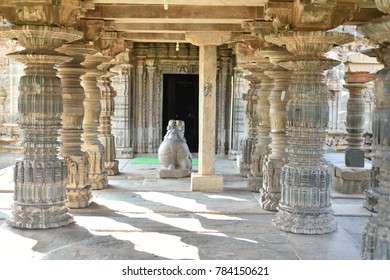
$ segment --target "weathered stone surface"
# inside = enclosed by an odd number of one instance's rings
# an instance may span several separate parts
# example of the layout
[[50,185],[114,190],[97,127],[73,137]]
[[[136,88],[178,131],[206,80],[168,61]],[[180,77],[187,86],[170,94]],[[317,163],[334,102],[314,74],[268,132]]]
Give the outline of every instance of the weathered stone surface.
[[335,176],[341,178],[345,180],[371,180],[371,169],[367,168],[359,168],[349,167],[341,165],[335,165],[334,170],[335,168]]

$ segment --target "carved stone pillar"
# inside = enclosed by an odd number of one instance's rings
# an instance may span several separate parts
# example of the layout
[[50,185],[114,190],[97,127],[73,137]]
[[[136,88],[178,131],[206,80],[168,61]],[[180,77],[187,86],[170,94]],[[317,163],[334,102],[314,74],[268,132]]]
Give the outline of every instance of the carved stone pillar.
[[79,64],[85,59],[79,52],[89,46],[79,42],[75,43],[65,44],[57,50],[74,58],[72,60],[61,65],[57,66],[59,75],[61,77],[62,87],[63,106],[62,123],[63,127],[60,131],[60,138],[61,144],[60,148],[61,154],[64,158],[67,164],[67,168],[68,174],[66,187],[68,200],[65,205],[70,208],[81,208],[88,207],[92,200],[92,188],[88,182],[88,166],[86,153],[81,151],[83,143],[81,139],[83,128],[84,109],[83,104],[85,96],[80,77],[86,73],[86,69]]
[[[378,59],[386,66],[376,74],[377,78],[375,92],[376,98],[375,107],[373,111],[373,146],[374,154],[373,161],[377,182],[377,187],[371,189],[372,194],[376,197],[378,202],[377,207],[378,214],[370,219],[363,233],[361,255],[363,259],[390,259],[390,166],[389,162],[390,146],[390,132],[389,128],[390,112],[390,50],[389,46],[390,22],[390,16],[385,16],[358,27],[358,31],[381,45],[378,51]],[[383,12],[390,14],[390,1],[375,1],[378,8]]]
[[87,68],[87,72],[82,77],[82,85],[85,91],[84,110],[85,112],[83,122],[84,133],[82,135],[82,139],[84,143],[82,150],[87,153],[88,163],[88,180],[93,189],[104,189],[108,184],[107,175],[108,175],[104,165],[104,148],[98,138],[99,134],[98,129],[101,109],[101,105],[100,101],[101,97],[101,92],[97,84],[97,78],[103,75],[105,72],[97,69],[97,66],[102,64],[101,55],[98,55],[96,50],[88,50],[85,61],[81,64]]
[[217,116],[216,144],[216,151],[217,155],[223,156],[227,154],[228,150],[228,137],[230,128],[227,124],[227,114],[230,103],[230,64],[231,50],[225,47],[218,48],[219,59],[218,57],[219,63],[218,80],[219,80],[217,92]]
[[115,136],[116,142],[116,152],[117,158],[133,158],[133,151],[131,137],[130,114],[131,103],[130,94],[130,87],[129,80],[131,69],[131,65],[118,65],[116,70],[114,67],[113,71],[119,71],[118,75],[116,78],[116,90],[117,94],[115,98],[115,110],[113,118],[113,132]]
[[287,128],[289,136],[288,163],[282,168],[281,181],[282,189],[279,210],[273,221],[273,225],[285,231],[308,234],[322,234],[335,231],[336,227],[330,202],[330,175],[323,156],[327,125],[329,116],[328,91],[324,81],[323,71],[338,65],[338,61],[325,58],[323,54],[327,52],[336,44],[343,44],[349,42],[353,37],[347,34],[334,33],[318,31],[297,31],[266,36],[267,41],[279,45],[286,45],[287,50],[295,54],[294,58],[279,62],[279,65],[294,72],[289,89],[291,96],[287,106]]
[[147,59],[146,62],[146,103],[144,104],[146,107],[146,128],[147,136],[145,140],[147,145],[146,148],[148,153],[156,153],[158,149],[159,143],[157,143],[158,137],[157,125],[154,117],[156,113],[155,107],[157,103],[157,97],[156,91],[154,87],[155,83],[155,76],[156,72],[155,59]]
[[[283,166],[287,163],[287,154],[286,150],[288,146],[286,130],[286,107],[288,99],[288,89],[291,79],[292,72],[276,65],[273,69],[265,71],[265,74],[274,80],[273,88],[269,96],[270,109],[269,110],[271,143],[269,145],[270,153],[265,156],[263,167],[263,178],[262,187],[260,190],[260,203],[263,209],[272,211],[276,211],[279,204],[281,193],[281,189],[280,180]],[[274,47],[268,50],[267,54],[270,58],[270,61],[275,64],[291,55],[285,49]]]
[[230,33],[196,32],[192,33],[186,33],[186,39],[195,45],[199,45],[199,162],[197,174],[192,173],[191,180],[191,187],[193,191],[221,191],[223,188],[223,176],[215,174],[215,130],[216,108],[216,85],[217,63],[217,46],[222,44],[230,38]]
[[230,117],[231,129],[230,127],[229,159],[236,160],[237,156],[241,154],[241,146],[244,133],[244,120],[243,122],[245,116],[244,111],[244,105],[242,99],[242,94],[244,90],[245,82],[244,84],[243,71],[236,68],[234,70],[234,79],[232,97],[232,103]]
[[269,145],[271,141],[270,135],[270,118],[269,111],[270,107],[269,98],[270,93],[273,87],[273,79],[270,77],[264,74],[265,69],[273,67],[271,63],[270,63],[268,58],[257,59],[258,68],[248,68],[260,82],[260,89],[257,96],[256,109],[257,119],[256,126],[257,128],[255,137],[258,139],[252,149],[250,172],[248,183],[250,188],[254,191],[258,192],[262,188],[263,182],[263,168],[265,156],[269,154]]
[[145,65],[145,57],[141,56],[137,56],[135,71],[135,82],[136,88],[134,97],[136,101],[134,111],[136,111],[135,120],[136,144],[136,153],[146,153],[147,146],[147,142],[144,129],[146,124],[145,118],[146,114],[146,110],[145,104],[146,98],[144,90],[144,81],[145,73],[144,75]]
[[109,71],[109,69],[106,69],[106,73],[99,78],[100,82],[101,94],[101,107],[100,118],[99,120],[100,124],[99,129],[100,133],[98,137],[103,146],[104,150],[104,167],[107,172],[110,176],[119,174],[119,170],[118,167],[119,163],[116,159],[115,143],[115,139],[111,132],[111,126],[112,124],[111,119],[114,113],[114,97],[116,96],[116,92],[112,86],[111,81],[111,77],[115,76],[116,74]]
[[63,101],[61,95],[61,82],[53,65],[68,62],[71,58],[54,51],[66,41],[73,41],[81,38],[82,34],[71,29],[45,26],[16,25],[11,27],[1,29],[0,36],[11,38],[17,38],[20,44],[26,48],[22,51],[9,54],[9,57],[25,64],[25,74],[21,79],[19,88],[20,92],[18,105],[20,118],[19,123],[22,136],[23,158],[15,162],[15,190],[12,217],[7,222],[12,226],[22,228],[50,228],[64,226],[74,221],[68,213],[68,209],[65,205],[66,197],[66,182],[67,170],[65,161],[57,156],[59,144],[58,139],[58,131],[61,127],[61,115],[63,111]]
[[345,76],[347,83],[343,86],[349,90],[349,98],[347,104],[347,116],[346,129],[348,133],[347,141],[348,145],[345,154],[345,165],[351,167],[364,167],[364,156],[365,152],[363,147],[364,141],[363,134],[365,130],[363,126],[364,124],[365,102],[363,95],[364,91],[367,87],[365,83],[374,79],[374,77],[367,72],[347,72]]
[[257,77],[251,74],[244,77],[251,83],[249,85],[250,87],[247,93],[243,94],[243,100],[246,101],[246,115],[248,123],[247,135],[243,141],[242,148],[242,160],[239,167],[240,171],[240,175],[244,177],[248,177],[251,175],[252,153],[253,148],[257,142],[258,122],[257,105],[257,96],[260,89],[260,81]]

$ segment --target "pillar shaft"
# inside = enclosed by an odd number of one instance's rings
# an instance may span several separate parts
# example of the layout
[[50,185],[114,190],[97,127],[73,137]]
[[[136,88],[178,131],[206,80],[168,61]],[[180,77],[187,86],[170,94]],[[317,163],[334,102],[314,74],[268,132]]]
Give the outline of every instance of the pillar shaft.
[[115,104],[114,99],[116,92],[112,86],[111,81],[111,76],[114,76],[115,74],[108,71],[106,74],[100,77],[101,83],[101,101],[100,124],[99,129],[100,133],[98,137],[103,146],[104,150],[104,166],[106,171],[108,175],[116,175],[120,172],[118,167],[119,163],[116,159],[115,143],[115,139],[112,133],[112,124],[111,119],[114,113]]
[[269,58],[262,62],[263,69],[250,69],[260,82],[260,89],[257,97],[256,110],[257,117],[256,130],[256,143],[252,149],[250,172],[248,183],[252,191],[258,191],[262,188],[263,182],[263,167],[266,155],[269,155],[269,145],[271,141],[270,134],[270,117],[269,112],[270,108],[269,97],[271,91],[273,87],[273,79],[264,74],[264,65],[268,65],[270,68]]
[[269,97],[270,108],[269,112],[270,120],[270,132],[271,142],[269,145],[270,153],[265,158],[263,168],[263,182],[262,187],[260,190],[260,203],[263,209],[272,211],[276,211],[278,206],[281,195],[281,189],[280,180],[283,166],[287,163],[287,154],[286,150],[288,146],[287,142],[288,138],[286,132],[286,109],[288,98],[288,94],[287,92],[291,78],[291,72],[280,67],[276,67],[272,70],[266,71],[265,74],[266,74],[274,79],[274,86]]
[[63,111],[63,102],[61,94],[61,81],[54,66],[72,59],[55,51],[65,41],[72,41],[80,38],[81,34],[71,29],[43,26],[14,26],[4,32],[0,31],[7,38],[18,38],[20,44],[27,49],[10,54],[9,57],[25,64],[25,70],[20,82],[19,88],[20,92],[18,103],[19,115],[19,125],[21,130],[23,151],[23,158],[16,161],[14,178],[15,184],[14,202],[12,216],[7,222],[12,226],[22,228],[50,228],[62,226],[74,222],[65,205],[66,197],[66,190],[67,170],[65,161],[57,156],[59,144],[58,138],[58,131],[61,127],[61,115]]
[[[351,167],[364,167],[364,140],[363,133],[365,132],[364,125],[365,101],[363,97],[363,93],[367,86],[363,83],[353,82],[354,76],[361,76],[364,74],[369,77],[369,73],[347,73],[348,83],[343,86],[349,90],[349,97],[347,105],[346,129],[348,133],[347,141],[348,145],[345,154],[345,165]],[[360,77],[354,77],[357,79],[361,79]]]
[[85,59],[82,55],[78,54],[79,49],[83,49],[85,45],[81,43],[66,44],[58,51],[74,56],[72,60],[57,67],[62,84],[62,94],[64,106],[64,110],[62,116],[62,123],[63,127],[60,131],[60,140],[61,142],[60,151],[67,164],[68,175],[66,187],[67,191],[67,200],[66,205],[70,208],[81,208],[88,207],[92,201],[92,189],[88,182],[88,172],[87,157],[86,153],[81,151],[83,143],[80,136],[83,132],[83,127],[84,109],[83,104],[85,96],[83,87],[81,85],[81,75],[86,74],[86,69],[79,64]]
[[107,174],[104,165],[104,148],[98,138],[99,133],[98,129],[101,109],[101,102],[100,104],[101,94],[100,90],[97,84],[97,78],[101,76],[104,72],[96,69],[96,67],[101,64],[101,60],[100,56],[88,54],[82,65],[87,68],[87,72],[82,77],[82,85],[85,91],[84,110],[85,112],[83,122],[84,133],[82,135],[82,139],[84,143],[82,150],[87,153],[88,163],[88,180],[93,189],[103,189],[108,185]]
[[199,51],[199,86],[200,90],[199,99],[199,157],[199,164],[198,166],[200,175],[211,175],[215,174],[215,133],[216,105],[216,87],[217,53],[217,46],[205,46],[201,45]]
[[133,151],[131,138],[130,113],[131,103],[129,85],[129,78],[131,70],[131,66],[127,65],[122,68],[119,78],[116,83],[117,88],[117,95],[115,98],[115,110],[113,118],[113,125],[114,131],[116,138],[116,146],[115,144],[117,158],[133,158]]

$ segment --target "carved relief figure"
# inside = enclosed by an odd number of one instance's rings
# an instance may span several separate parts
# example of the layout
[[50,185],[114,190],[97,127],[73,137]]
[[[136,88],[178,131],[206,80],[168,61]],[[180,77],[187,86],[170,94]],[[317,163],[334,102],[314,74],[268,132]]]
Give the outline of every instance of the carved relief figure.
[[173,177],[176,178],[190,176],[192,169],[192,156],[189,150],[185,137],[184,138],[185,125],[184,121],[180,120],[169,120],[167,128],[167,132],[158,150],[158,155],[160,162],[161,169],[160,170],[160,177],[163,178]]

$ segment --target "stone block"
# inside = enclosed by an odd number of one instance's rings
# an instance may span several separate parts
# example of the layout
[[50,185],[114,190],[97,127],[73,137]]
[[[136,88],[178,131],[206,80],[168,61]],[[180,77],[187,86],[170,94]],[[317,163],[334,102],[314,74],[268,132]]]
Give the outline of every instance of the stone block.
[[348,150],[348,148],[345,152],[345,165],[349,167],[364,167],[364,151],[362,150],[354,150],[352,149]]
[[191,190],[193,191],[210,192],[221,192],[223,189],[223,176],[221,175],[202,175],[198,173],[192,173],[191,178]]
[[336,166],[334,167],[335,171],[335,176],[341,178],[345,180],[371,180],[371,169],[365,168],[358,168],[342,166]]
[[189,177],[191,174],[192,173],[188,170],[175,170],[161,169],[159,173],[160,178],[178,178]]
[[365,168],[357,168],[341,166],[334,166],[333,179],[333,189],[341,193],[346,194],[351,194],[356,193],[363,194],[364,190],[368,188],[370,184],[371,180],[371,169]]

